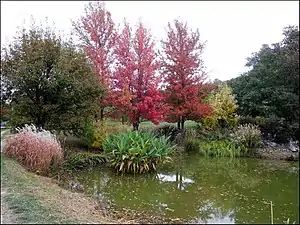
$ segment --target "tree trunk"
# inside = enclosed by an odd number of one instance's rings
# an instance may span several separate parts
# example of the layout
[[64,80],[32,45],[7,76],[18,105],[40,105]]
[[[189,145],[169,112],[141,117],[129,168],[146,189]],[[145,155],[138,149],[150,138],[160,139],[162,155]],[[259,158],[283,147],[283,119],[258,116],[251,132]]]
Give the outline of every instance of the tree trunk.
[[139,126],[139,122],[134,122],[133,125],[133,130],[136,131],[138,130]]
[[180,117],[179,115],[177,125],[178,129],[180,129]]
[[36,123],[38,130],[43,129],[45,125],[45,119],[43,115],[38,115],[37,118],[37,125]]
[[184,124],[185,120],[184,116],[182,116],[181,121],[181,129],[184,130]]
[[121,121],[123,126],[125,122],[125,120],[124,116],[121,116]]
[[38,109],[38,111],[36,115],[37,124],[36,125],[38,126],[38,130],[42,125],[42,114],[41,105],[40,92],[39,87],[40,86],[36,85],[35,94],[35,99],[36,97],[35,102],[36,106]]
[[182,169],[180,169],[179,178],[179,189],[182,190],[183,190],[183,182]]
[[100,113],[100,120],[103,121],[104,115],[104,108],[101,108]]
[[37,124],[38,130],[42,125],[42,121],[41,116],[37,116]]
[[135,131],[136,130],[137,131],[139,127],[140,121],[140,113],[139,111],[136,115],[136,118],[133,123],[133,130]]

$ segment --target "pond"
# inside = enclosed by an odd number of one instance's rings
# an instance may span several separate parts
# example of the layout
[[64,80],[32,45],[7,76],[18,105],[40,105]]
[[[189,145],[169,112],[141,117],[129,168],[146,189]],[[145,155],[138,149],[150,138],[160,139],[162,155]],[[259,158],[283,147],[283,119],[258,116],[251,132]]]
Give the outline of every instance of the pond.
[[153,215],[174,220],[178,219],[187,223],[226,223],[230,224],[251,223],[270,223],[270,200],[273,204],[274,223],[282,223],[289,218],[290,223],[295,221],[299,224],[299,164],[277,161],[267,161],[259,159],[244,158],[236,159],[208,159],[193,155],[191,156],[183,156],[166,165],[161,166],[156,174],[149,174],[136,176],[130,175],[117,175],[105,168],[99,168],[84,172],[76,173],[76,177],[79,183],[84,186],[87,194],[96,196],[102,195],[121,208],[126,208]]

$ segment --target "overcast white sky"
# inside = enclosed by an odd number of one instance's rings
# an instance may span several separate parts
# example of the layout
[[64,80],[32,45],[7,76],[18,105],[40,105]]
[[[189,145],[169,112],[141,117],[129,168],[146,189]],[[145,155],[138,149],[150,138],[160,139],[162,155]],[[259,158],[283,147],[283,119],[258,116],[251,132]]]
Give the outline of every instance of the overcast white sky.
[[[244,66],[246,62],[246,57],[250,56],[252,52],[258,51],[262,44],[270,44],[281,40],[283,27],[289,25],[299,25],[299,1],[249,1],[223,2],[211,1],[207,2],[203,1],[170,1],[166,2],[162,1],[125,1],[121,2],[115,1],[109,1],[105,3],[107,8],[111,13],[116,23],[122,23],[124,17],[134,26],[140,17],[145,25],[151,29],[152,33],[156,40],[163,38],[166,34],[164,30],[168,22],[173,20],[178,17],[188,22],[188,25],[193,28],[199,28],[203,41],[207,40],[207,46],[204,52],[203,58],[211,79],[217,78],[222,80],[226,80],[237,76],[242,72],[248,70]],[[65,34],[69,34],[71,30],[71,19],[76,20],[84,11],[84,6],[88,1],[24,1],[20,2],[16,1],[1,1],[1,46],[11,40],[19,26],[28,26],[31,15],[39,21],[47,17],[50,23],[54,22],[57,29],[62,30]]]

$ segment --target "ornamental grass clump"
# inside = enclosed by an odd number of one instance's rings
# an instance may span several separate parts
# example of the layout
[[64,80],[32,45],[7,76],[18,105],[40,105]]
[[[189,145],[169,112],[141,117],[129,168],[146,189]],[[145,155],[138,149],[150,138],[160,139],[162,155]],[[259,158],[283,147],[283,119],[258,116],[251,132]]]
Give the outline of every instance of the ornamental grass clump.
[[164,137],[156,137],[150,133],[134,131],[135,132],[128,132],[110,136],[103,144],[103,148],[104,152],[107,156],[111,167],[118,172],[133,173],[143,173],[148,172],[155,171],[158,163],[168,161],[172,158],[168,157],[172,154],[174,147],[168,143],[168,138]]
[[19,162],[29,170],[38,173],[43,174],[49,172],[53,165],[55,166],[59,165],[62,161],[63,157],[62,149],[60,143],[57,139],[55,134],[53,134],[49,131],[37,128],[33,125],[25,125],[23,129],[17,128],[17,132],[15,135],[11,136],[6,139],[6,143],[4,149],[4,154],[9,157],[13,158]]
[[256,148],[260,145],[261,141],[261,131],[260,131],[258,126],[257,125],[249,124],[243,124],[245,125],[240,125],[237,129],[234,134],[235,141],[240,145],[246,148],[251,149]]

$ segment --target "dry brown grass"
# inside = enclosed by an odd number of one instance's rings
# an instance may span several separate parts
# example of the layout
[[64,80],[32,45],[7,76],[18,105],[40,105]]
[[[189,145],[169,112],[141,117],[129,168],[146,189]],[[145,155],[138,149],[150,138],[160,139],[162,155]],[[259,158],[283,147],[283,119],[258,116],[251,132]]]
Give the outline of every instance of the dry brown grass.
[[63,155],[59,142],[53,139],[49,138],[40,137],[37,133],[31,132],[21,132],[7,138],[6,143],[4,149],[4,154],[9,157],[14,158],[28,169],[32,171],[42,173],[46,173],[50,168],[53,158],[58,163],[62,161]]

